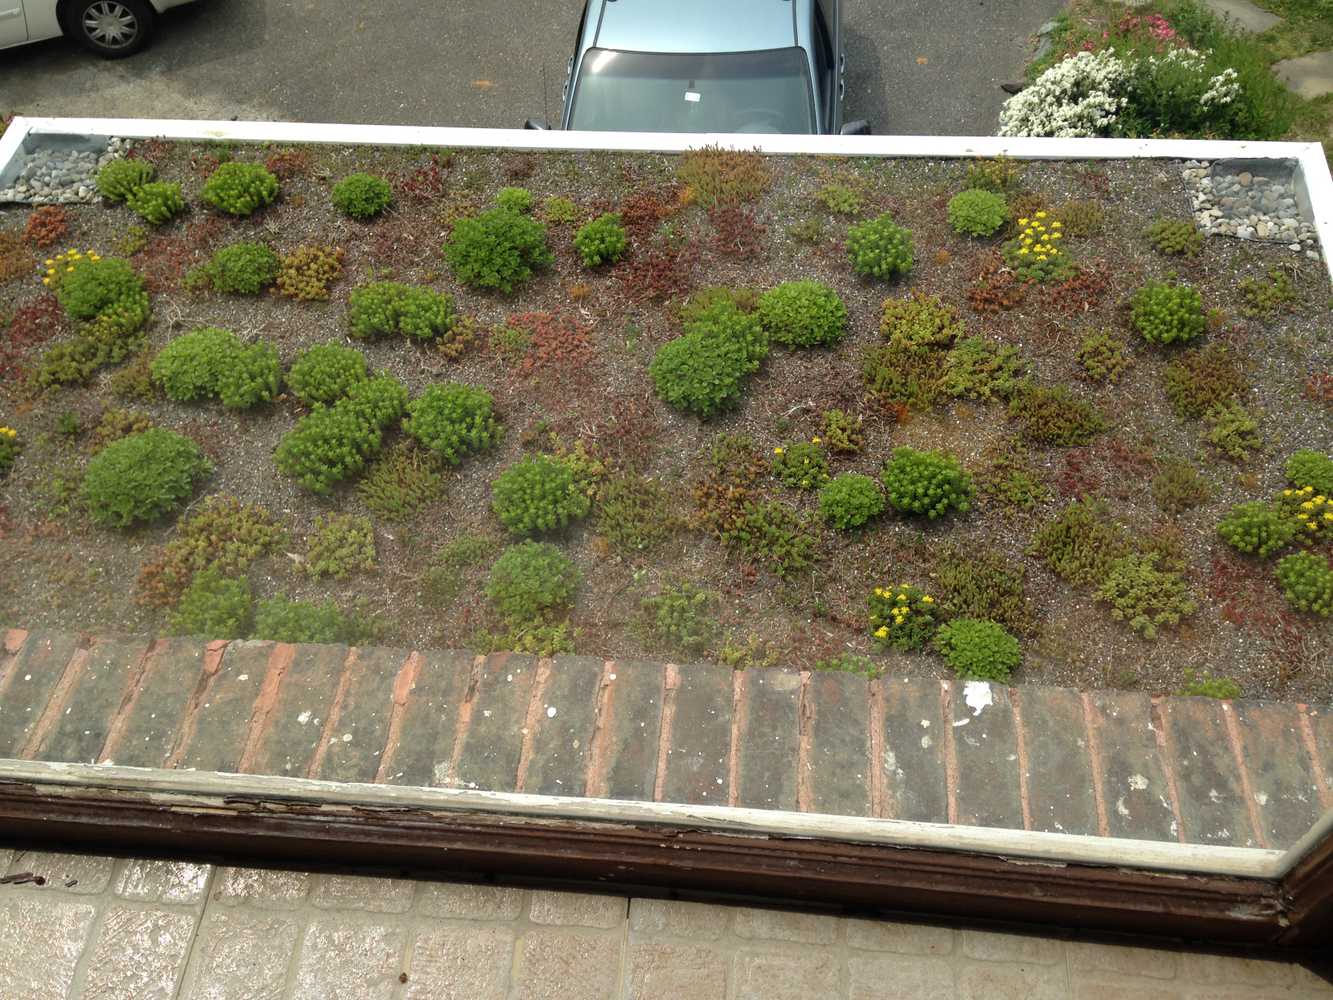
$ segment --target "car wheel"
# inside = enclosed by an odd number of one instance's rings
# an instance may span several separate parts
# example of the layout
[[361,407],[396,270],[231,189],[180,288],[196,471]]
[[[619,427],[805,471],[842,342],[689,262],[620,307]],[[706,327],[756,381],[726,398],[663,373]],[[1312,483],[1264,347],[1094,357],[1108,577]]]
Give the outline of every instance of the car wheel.
[[119,58],[138,52],[146,45],[153,26],[153,10],[142,0],[78,0],[68,8],[66,24],[69,31],[84,47],[107,58]]

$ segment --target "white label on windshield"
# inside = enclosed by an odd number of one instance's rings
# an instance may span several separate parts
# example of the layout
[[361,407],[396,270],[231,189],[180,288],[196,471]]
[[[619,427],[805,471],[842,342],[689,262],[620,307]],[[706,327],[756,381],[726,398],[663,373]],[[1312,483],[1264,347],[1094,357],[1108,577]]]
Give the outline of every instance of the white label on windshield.
[[686,91],[684,97],[687,102],[699,102],[701,99],[701,94],[697,92]]

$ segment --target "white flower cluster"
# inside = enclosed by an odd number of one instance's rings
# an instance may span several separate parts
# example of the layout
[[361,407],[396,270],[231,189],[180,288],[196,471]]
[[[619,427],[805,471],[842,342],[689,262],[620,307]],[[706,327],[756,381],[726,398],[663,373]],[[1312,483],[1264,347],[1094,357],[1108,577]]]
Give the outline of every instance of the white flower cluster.
[[1005,102],[1000,114],[999,136],[1093,137],[1107,133],[1126,104],[1129,78],[1126,66],[1115,54],[1114,49],[1107,49],[1097,53],[1080,52],[1050,68],[1031,85]]
[[1208,88],[1200,98],[1200,103],[1206,107],[1229,104],[1241,94],[1241,88],[1237,72],[1231,68],[1226,68],[1219,74],[1210,79]]

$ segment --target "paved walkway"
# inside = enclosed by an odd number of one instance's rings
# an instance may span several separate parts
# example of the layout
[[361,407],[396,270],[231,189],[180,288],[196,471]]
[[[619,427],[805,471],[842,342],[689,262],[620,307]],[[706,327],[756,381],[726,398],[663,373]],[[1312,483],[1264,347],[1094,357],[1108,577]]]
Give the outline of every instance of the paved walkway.
[[389,879],[226,868],[176,862],[123,860],[0,850],[0,870],[44,878],[45,884],[0,884],[0,995],[10,1000],[515,1000],[1115,1000],[1136,995],[1161,1000],[1309,1000],[1333,998],[1333,987],[1299,966],[1237,954],[1222,956],[1132,942],[1114,943],[685,902]]

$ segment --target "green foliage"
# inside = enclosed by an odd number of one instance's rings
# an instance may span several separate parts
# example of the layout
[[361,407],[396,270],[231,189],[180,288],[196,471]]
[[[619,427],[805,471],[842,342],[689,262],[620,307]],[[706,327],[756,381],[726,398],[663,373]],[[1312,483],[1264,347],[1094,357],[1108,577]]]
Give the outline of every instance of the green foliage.
[[120,258],[102,258],[83,256],[70,265],[73,269],[60,275],[60,280],[55,287],[57,299],[72,320],[92,320],[121,306],[134,304],[142,300],[146,306],[147,297],[143,281],[128,262]]
[[523,459],[507,468],[494,482],[492,488],[492,508],[507,529],[516,535],[529,535],[553,531],[565,527],[569,522],[586,516],[590,508],[589,496],[577,488],[574,470],[567,461],[544,455],[537,455]]
[[1229,459],[1238,462],[1246,460],[1252,451],[1262,449],[1263,441],[1256,415],[1236,401],[1214,405],[1204,415],[1206,430],[1203,438]]
[[970,189],[980,189],[1003,194],[1017,187],[1022,182],[1022,167],[1019,162],[1002,155],[995,158],[984,159],[980,158],[973,161],[968,166],[965,178],[965,186]]
[[469,287],[499,290],[507,295],[529,280],[538,269],[553,263],[554,257],[546,243],[546,225],[530,217],[497,206],[476,216],[457,220],[444,249],[445,258],[457,279]]
[[432,385],[408,405],[408,416],[403,423],[403,430],[417,440],[450,465],[458,465],[467,454],[485,450],[495,444],[502,435],[501,428],[493,413],[493,399],[485,389],[456,383],[444,385]]
[[979,188],[971,188],[956,194],[947,204],[947,213],[950,224],[956,233],[977,237],[986,237],[992,235],[1008,221],[1009,211],[1005,198],[999,194]]
[[1070,504],[1061,514],[1038,530],[1026,553],[1035,556],[1058,576],[1071,583],[1087,585],[1098,584],[1105,578],[1114,562],[1129,553],[1130,545],[1125,533],[1109,518],[1105,504],[1100,501],[1083,501]]
[[227,214],[238,216],[248,216],[257,210],[270,204],[276,199],[279,189],[278,178],[258,163],[226,162],[218,166],[204,184],[200,194],[201,200],[212,207]]
[[906,652],[922,648],[936,632],[939,609],[934,597],[914,585],[905,583],[894,587],[876,587],[868,600],[868,619],[872,639],[880,650],[891,649]]
[[812,665],[812,670],[819,671],[850,673],[864,676],[870,679],[877,679],[883,675],[884,669],[867,656],[842,651],[834,655],[816,660]]
[[1333,612],[1333,568],[1325,557],[1309,552],[1301,552],[1284,557],[1277,564],[1276,577],[1286,599],[1297,610],[1313,613],[1322,617],[1329,617]]
[[948,348],[964,335],[964,326],[953,307],[943,302],[939,297],[918,292],[906,299],[888,299],[883,303],[880,330],[883,337],[891,343],[899,343],[907,347],[923,349]]
[[940,627],[933,640],[934,648],[940,652],[958,677],[962,679],[1007,683],[1013,671],[1021,665],[1022,656],[1018,640],[999,624],[990,621],[961,618],[952,621]]
[[90,448],[94,453],[112,442],[128,435],[149,429],[154,425],[152,420],[145,414],[123,408],[111,408],[104,411],[93,431]]
[[1049,213],[1043,210],[1032,212],[1032,218],[1017,218],[1016,236],[1001,246],[1002,257],[1020,281],[1044,282],[1067,279],[1076,272],[1075,264],[1063,247],[1063,222],[1057,220],[1045,221]]
[[1214,406],[1234,399],[1249,390],[1248,381],[1235,354],[1224,344],[1212,343],[1201,348],[1186,351],[1164,368],[1163,377],[1165,391],[1175,413],[1182,418],[1198,419]]
[[1222,700],[1235,700],[1242,697],[1242,690],[1239,684],[1230,678],[1212,676],[1206,672],[1198,675],[1193,669],[1186,669],[1184,677],[1185,682],[1176,694],[1185,697],[1204,697]]
[[172,182],[148,182],[130,192],[125,201],[126,205],[151,225],[162,225],[185,211],[186,204],[181,194],[180,184]]
[[853,215],[859,213],[863,206],[863,199],[859,193],[845,185],[838,183],[831,183],[822,187],[816,194],[816,198],[831,212],[841,215]]
[[452,296],[426,288],[388,281],[370,283],[355,290],[350,294],[347,314],[351,336],[356,339],[370,339],[393,334],[402,334],[425,342],[448,333],[456,322]]
[[255,621],[252,638],[289,643],[331,644],[336,643],[356,644],[374,636],[374,629],[372,625],[353,616],[345,615],[331,600],[320,604],[290,600],[281,595],[259,602],[255,612]]
[[1284,470],[1288,481],[1293,487],[1312,487],[1315,493],[1327,496],[1333,493],[1333,456],[1310,449],[1301,449],[1292,453],[1285,464]]
[[581,227],[574,236],[574,244],[585,267],[595,267],[605,263],[615,263],[622,257],[627,246],[627,237],[619,214],[605,213]]
[[1127,343],[1105,331],[1095,331],[1084,336],[1080,344],[1077,356],[1087,379],[1094,382],[1107,382],[1114,385],[1132,363]]
[[1131,324],[1150,343],[1165,345],[1193,340],[1204,332],[1206,321],[1200,293],[1191,286],[1150,281],[1138,290],[1131,299]]
[[805,518],[783,504],[765,501],[747,503],[736,519],[722,531],[722,541],[748,558],[763,562],[778,576],[786,578],[808,569],[815,560],[815,539]]
[[0,476],[6,474],[13,465],[23,448],[23,443],[19,437],[16,429],[6,426],[0,426]]
[[1019,386],[1010,403],[1009,415],[1018,422],[1022,437],[1035,444],[1069,446],[1085,445],[1108,426],[1094,405],[1074,396],[1065,385],[1041,386],[1028,382]]
[[495,541],[483,535],[464,535],[453,539],[441,547],[434,556],[428,569],[422,578],[421,603],[425,606],[443,611],[452,604],[468,585],[469,571],[487,561],[496,548]]
[[211,471],[210,465],[197,445],[189,439],[170,431],[153,428],[112,443],[91,459],[85,471],[80,494],[95,522],[106,527],[126,528],[138,523],[151,521],[173,512],[192,494],[196,480]]
[[769,188],[772,178],[765,156],[759,152],[729,149],[709,145],[683,153],[678,161],[677,176],[693,193],[699,203],[706,209],[722,206],[734,206],[755,200]]
[[597,531],[616,552],[626,555],[650,551],[669,537],[673,529],[673,519],[670,512],[668,492],[660,483],[640,476],[624,476],[609,480],[600,491],[597,503]]
[[697,323],[710,321],[730,313],[733,309],[745,313],[752,313],[758,306],[759,293],[752,289],[723,286],[711,286],[694,291],[682,302],[674,308],[675,319],[684,330]]
[[1292,520],[1268,503],[1255,501],[1240,504],[1233,507],[1218,524],[1218,534],[1233,548],[1243,553],[1266,557],[1283,549],[1292,541],[1297,529]]
[[291,366],[286,378],[288,387],[307,406],[331,404],[342,398],[357,384],[365,381],[368,377],[366,359],[360,351],[337,343],[329,343],[310,347],[304,351]]
[[893,340],[888,343],[867,348],[861,360],[862,375],[868,390],[887,401],[924,407],[936,401],[943,368],[944,354],[926,347],[913,347],[899,340]]
[[1152,224],[1146,232],[1146,236],[1158,252],[1168,255],[1182,255],[1194,257],[1203,249],[1203,237],[1191,219],[1160,219]]
[[151,181],[155,175],[155,168],[143,159],[113,159],[99,169],[96,179],[96,184],[99,194],[111,201],[122,202],[142,186]]
[[834,478],[822,488],[819,498],[820,512],[829,523],[839,530],[848,531],[862,526],[883,512],[887,503],[878,482],[871,477],[854,473],[845,473]]
[[757,317],[728,303],[720,303],[687,324],[683,335],[662,345],[655,354],[649,368],[657,393],[668,404],[706,419],[736,403],[750,376],[758,370],[768,352],[768,342]]
[[353,173],[338,181],[331,190],[331,200],[336,209],[346,216],[360,220],[370,219],[380,214],[392,204],[393,198],[392,190],[388,182],[381,178],[367,173]]
[[1269,318],[1283,312],[1292,312],[1301,299],[1289,274],[1283,270],[1274,267],[1264,279],[1245,279],[1238,284],[1241,300],[1240,313],[1251,318]]
[[1167,459],[1151,481],[1150,487],[1155,502],[1162,511],[1169,514],[1180,514],[1203,504],[1210,498],[1212,490],[1207,480],[1191,462],[1178,459]]
[[821,415],[821,435],[826,446],[831,453],[852,455],[859,454],[864,446],[863,419],[859,414],[854,415],[838,409],[824,411]]
[[1193,613],[1197,606],[1190,594],[1188,586],[1178,573],[1157,567],[1162,555],[1158,552],[1128,554],[1113,561],[1096,592],[1096,599],[1111,604],[1111,616],[1118,621],[1124,621],[1144,639],[1155,639],[1160,626],[1178,624],[1181,619]]
[[266,244],[254,242],[240,242],[219,249],[213,256],[209,263],[201,266],[193,272],[201,282],[205,282],[217,291],[229,294],[257,295],[275,282],[280,269],[280,259]]
[[398,443],[372,463],[356,487],[358,496],[371,512],[382,519],[393,521],[406,520],[427,504],[441,497],[444,492],[444,478],[441,472],[442,462],[431,453],[417,447],[410,440]]
[[978,488],[983,495],[1013,510],[1028,510],[1049,497],[1050,492],[1040,477],[1031,455],[1022,439],[1016,436],[998,441],[987,449],[988,464],[978,478]]
[[299,301],[320,301],[329,299],[329,287],[342,275],[344,254],[341,248],[304,245],[298,247],[281,258],[275,283],[281,295]]
[[1015,348],[990,342],[979,337],[969,337],[959,341],[945,356],[938,391],[952,397],[989,401],[1010,398],[1027,367]]
[[888,213],[849,228],[846,243],[847,251],[854,270],[861,275],[885,280],[909,273],[915,261],[911,234],[909,230],[896,224]]
[[170,632],[176,635],[187,635],[213,639],[231,639],[242,638],[248,633],[252,612],[252,599],[250,587],[246,579],[229,579],[217,567],[209,567],[196,573],[182,595],[178,606],[171,619]]
[[508,547],[495,562],[485,588],[487,598],[506,622],[514,627],[552,620],[556,613],[569,605],[580,582],[581,576],[577,568],[561,551],[551,544],[529,540]]
[[301,567],[306,574],[315,578],[330,576],[342,580],[356,570],[369,571],[376,569],[376,553],[373,528],[369,519],[355,515],[331,513],[317,516],[313,530],[307,540],[307,553]]
[[826,285],[814,281],[803,280],[783,283],[763,294],[758,301],[758,319],[771,340],[788,347],[832,346],[840,341],[845,333],[847,310],[836,292]]
[[391,376],[381,375],[353,386],[345,397],[329,407],[319,407],[304,417],[280,441],[274,456],[279,470],[298,479],[307,489],[320,494],[330,493],[334,485],[361,472],[381,446],[384,429],[402,417],[407,404],[407,390]]
[[522,187],[505,187],[498,192],[496,198],[496,205],[505,210],[522,214],[531,213],[534,203],[534,199],[530,190]]
[[554,225],[567,225],[572,223],[578,218],[578,209],[574,202],[567,198],[556,196],[549,196],[543,203],[542,214],[548,223]]
[[641,625],[646,641],[652,644],[651,654],[684,657],[700,657],[720,638],[720,625],[713,613],[716,595],[688,582],[667,585],[657,594],[642,601],[640,607]]
[[805,490],[820,489],[829,479],[829,469],[827,459],[821,446],[813,442],[796,442],[775,448],[771,465],[774,476],[787,487]]
[[1103,228],[1106,217],[1106,211],[1097,200],[1070,200],[1057,207],[1053,212],[1062,223],[1066,236],[1085,237],[1099,234]]
[[1010,561],[999,552],[982,546],[965,547],[947,543],[940,549],[931,575],[938,585],[944,609],[950,616],[994,620],[1019,635],[1035,632],[1036,624],[1026,596],[1024,565]]
[[908,447],[898,447],[884,468],[881,477],[888,495],[888,501],[897,511],[907,514],[923,514],[932,520],[953,511],[964,512],[970,509],[973,492],[972,481],[955,457],[941,451],[921,451]]
[[160,351],[152,363],[152,378],[170,399],[183,403],[218,397],[229,408],[248,408],[262,402],[269,402],[277,395],[280,384],[280,364],[275,350],[266,343],[244,344],[231,332],[206,326],[176,338]]

